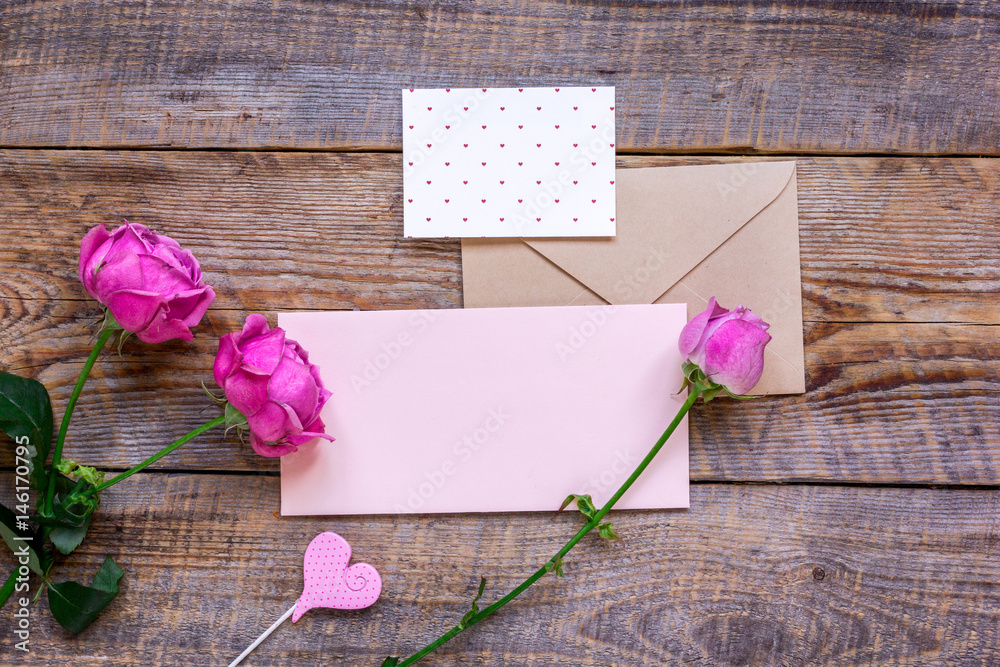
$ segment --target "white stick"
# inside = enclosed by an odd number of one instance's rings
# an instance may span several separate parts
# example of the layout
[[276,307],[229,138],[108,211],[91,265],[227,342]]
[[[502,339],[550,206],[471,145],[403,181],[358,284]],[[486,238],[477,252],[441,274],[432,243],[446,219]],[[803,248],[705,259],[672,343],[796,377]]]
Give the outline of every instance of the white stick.
[[274,623],[265,631],[232,662],[228,667],[235,667],[239,664],[280,625],[292,615],[296,607],[295,604],[289,609]]

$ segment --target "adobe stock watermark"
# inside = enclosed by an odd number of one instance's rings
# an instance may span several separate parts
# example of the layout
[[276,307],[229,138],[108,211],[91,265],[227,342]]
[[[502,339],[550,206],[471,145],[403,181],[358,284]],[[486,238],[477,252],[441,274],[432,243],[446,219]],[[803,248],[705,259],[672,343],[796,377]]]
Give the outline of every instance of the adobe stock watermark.
[[15,649],[27,653],[29,649],[31,619],[30,610],[30,553],[29,544],[34,539],[30,536],[23,536],[19,533],[30,531],[28,523],[31,505],[29,481],[30,473],[30,440],[28,436],[21,436],[15,439],[15,503],[14,507],[17,532],[12,537],[13,543],[21,543],[13,550],[17,561],[14,594],[24,594],[15,598],[14,624],[13,633],[20,641],[14,644]]
[[[561,361],[565,361],[581,350],[588,341],[594,338],[614,314],[618,312],[618,305],[592,306],[586,309],[584,320],[568,329],[566,338],[555,343],[555,350]],[[644,261],[615,284],[614,289],[622,301],[633,301],[640,292],[643,285],[653,278],[667,263],[669,258],[659,247],[650,248]]]
[[650,248],[644,261],[630,273],[617,282],[614,287],[614,291],[623,299],[633,299],[640,292],[641,288],[667,264],[670,258],[660,247]]
[[784,289],[780,289],[768,306],[754,311],[759,316],[767,322],[772,323],[791,310],[797,303],[796,298],[800,295],[794,294]]
[[760,163],[756,162],[747,162],[745,163],[740,163],[737,169],[733,171],[728,178],[721,180],[716,183],[717,192],[723,201],[727,199],[732,195],[736,193],[748,183],[748,178],[758,172]]
[[387,372],[391,367],[431,324],[437,320],[439,315],[433,311],[427,311],[414,312],[409,321],[409,329],[401,331],[393,338],[381,344],[380,351],[365,360],[360,372],[352,374],[350,380],[353,389],[357,395],[369,387]]
[[587,307],[582,321],[569,327],[565,339],[555,342],[555,351],[560,360],[564,362],[571,358],[585,346],[608,322],[610,317],[618,311],[618,306],[601,306]]
[[[471,93],[460,99],[458,95],[444,116],[445,127],[436,127],[426,135],[414,141],[411,148],[406,154],[404,166],[404,176],[408,177],[422,164],[432,156],[435,152],[448,143],[449,138],[458,134],[451,129],[456,130],[479,109],[482,104],[491,97],[493,93],[491,89],[476,89]],[[451,92],[452,88],[446,88],[446,92]]]
[[638,464],[640,459],[629,450],[616,449],[614,458],[610,464],[598,474],[588,479],[587,483],[582,491],[576,492],[582,495],[591,495],[596,503],[598,498],[608,499],[614,491],[616,491]]
[[405,505],[398,502],[394,504],[394,511],[400,513],[419,511],[432,498],[461,470],[463,465],[471,461],[493,441],[499,431],[507,424],[512,415],[501,406],[489,410],[485,418],[476,426],[454,441],[450,450],[451,455],[443,460],[437,465],[425,470],[421,479],[408,487]]
[[[514,214],[515,231],[522,236],[531,226],[540,223],[546,211],[556,204],[564,190],[575,184],[573,171],[568,168],[563,168],[553,180],[541,183],[544,192],[540,192],[531,199],[523,203],[523,207],[520,212]],[[604,122],[597,137],[592,138],[589,142],[576,145],[569,159],[569,167],[574,167],[577,176],[588,168],[594,166],[599,156],[610,150],[614,153],[615,137],[615,124],[613,119]]]

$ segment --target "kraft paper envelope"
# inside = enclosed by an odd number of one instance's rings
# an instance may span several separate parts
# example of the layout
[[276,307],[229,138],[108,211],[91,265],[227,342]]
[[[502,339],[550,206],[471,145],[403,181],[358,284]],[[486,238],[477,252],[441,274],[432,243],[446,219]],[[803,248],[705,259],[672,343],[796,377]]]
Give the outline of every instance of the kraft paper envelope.
[[764,373],[752,394],[792,394],[805,392],[795,162],[764,162],[617,170],[617,237],[597,239],[463,239],[462,247],[465,308],[488,307],[610,304],[687,303],[691,317],[704,309],[711,295],[726,307],[748,306],[771,324],[772,341],[767,348]]
[[[285,515],[358,514],[555,510],[569,493],[589,493],[598,505],[609,499],[655,443],[682,404],[680,358],[675,342],[686,320],[683,304],[645,306],[293,313],[279,315],[278,325],[307,349],[332,394],[321,415],[335,442],[313,441],[281,459],[281,512]],[[686,421],[682,423],[640,479],[615,506],[622,508],[688,507],[688,438]]]

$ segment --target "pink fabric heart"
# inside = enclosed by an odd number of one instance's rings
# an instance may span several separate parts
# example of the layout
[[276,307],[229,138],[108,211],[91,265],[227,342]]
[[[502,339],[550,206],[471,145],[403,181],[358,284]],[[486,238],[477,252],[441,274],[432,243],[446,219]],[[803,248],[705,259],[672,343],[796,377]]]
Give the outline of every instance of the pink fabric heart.
[[341,536],[332,532],[325,532],[316,536],[310,543],[304,555],[304,591],[296,603],[292,619],[295,623],[309,609],[320,607],[339,609],[361,609],[373,605],[381,594],[382,580],[376,569],[367,563],[358,563],[348,567],[352,551],[349,543]]

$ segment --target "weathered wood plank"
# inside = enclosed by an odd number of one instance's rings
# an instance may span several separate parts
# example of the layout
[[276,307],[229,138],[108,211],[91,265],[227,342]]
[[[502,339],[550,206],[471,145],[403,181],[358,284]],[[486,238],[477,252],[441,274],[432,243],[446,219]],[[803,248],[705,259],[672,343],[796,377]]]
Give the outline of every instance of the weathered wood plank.
[[[402,193],[400,156],[384,154],[198,152],[0,151],[0,232],[7,241],[0,249],[0,262],[14,272],[2,282],[6,297],[79,299],[84,296],[75,276],[79,240],[90,226],[127,217],[173,235],[200,257],[208,281],[218,288],[217,307],[247,310],[287,309],[459,307],[462,303],[459,242],[402,239]],[[989,159],[809,158],[799,160],[799,197],[805,318],[814,321],[883,321],[1000,323],[1000,307],[994,295],[1000,290],[1000,162]],[[625,157],[618,160],[625,167],[740,161],[736,158]]]
[[123,1],[62,0],[48,3],[15,2],[0,7],[0,146],[312,148],[316,149],[399,149],[401,128],[398,92],[403,87],[538,85],[616,85],[619,104],[618,144],[624,151],[720,151],[998,154],[1000,137],[1000,9],[990,1],[846,3],[837,1],[754,3],[732,0],[669,4],[590,0],[583,3],[535,0],[417,3],[267,3],[253,0],[173,1],[152,7]]
[[[1000,662],[1000,588],[996,576],[1000,492],[979,490],[709,484],[694,486],[691,511],[617,513],[615,523],[625,540],[624,548],[588,538],[569,556],[567,577],[544,579],[519,600],[427,660],[427,665],[518,664],[614,665],[884,664],[985,665]],[[87,632],[72,638],[36,608],[29,656],[13,656],[9,633],[0,633],[0,659],[20,665],[224,665],[294,601],[300,590],[301,554],[312,535],[333,528],[353,542],[355,557],[375,563],[385,579],[384,596],[374,607],[362,612],[311,611],[295,627],[289,622],[257,650],[249,665],[326,664],[377,665],[388,654],[417,648],[462,616],[480,574],[489,579],[488,601],[507,591],[558,548],[580,523],[576,516],[535,514],[425,517],[277,518],[278,484],[274,477],[148,474],[109,492],[85,546],[61,566],[58,578],[88,578],[105,553],[113,555],[127,570],[119,599]]]
[[[98,309],[75,280],[76,243],[90,225],[127,215],[170,233],[194,250],[220,295],[192,345],[175,343],[154,347],[128,343],[120,359],[109,352],[97,366],[74,420],[66,454],[104,467],[127,468],[215,414],[197,384],[209,376],[216,338],[238,327],[246,312],[296,309],[457,307],[461,302],[458,243],[402,240],[397,157],[384,155],[125,152],[7,151],[0,155],[0,235],[8,240],[0,255],[6,270],[0,278],[0,362],[5,369],[35,375],[49,387],[60,410],[83,362]],[[731,406],[698,407],[692,419],[692,477],[699,480],[826,480],[909,483],[996,484],[1000,476],[1000,388],[997,377],[1000,270],[1000,232],[995,223],[1000,206],[1000,164],[990,160],[952,159],[825,158],[800,161],[800,202],[809,394]],[[161,464],[168,469],[275,470],[275,466],[214,434],[191,443]],[[626,158],[625,166],[677,164],[690,159]],[[9,452],[0,447],[0,465],[9,465]]]

